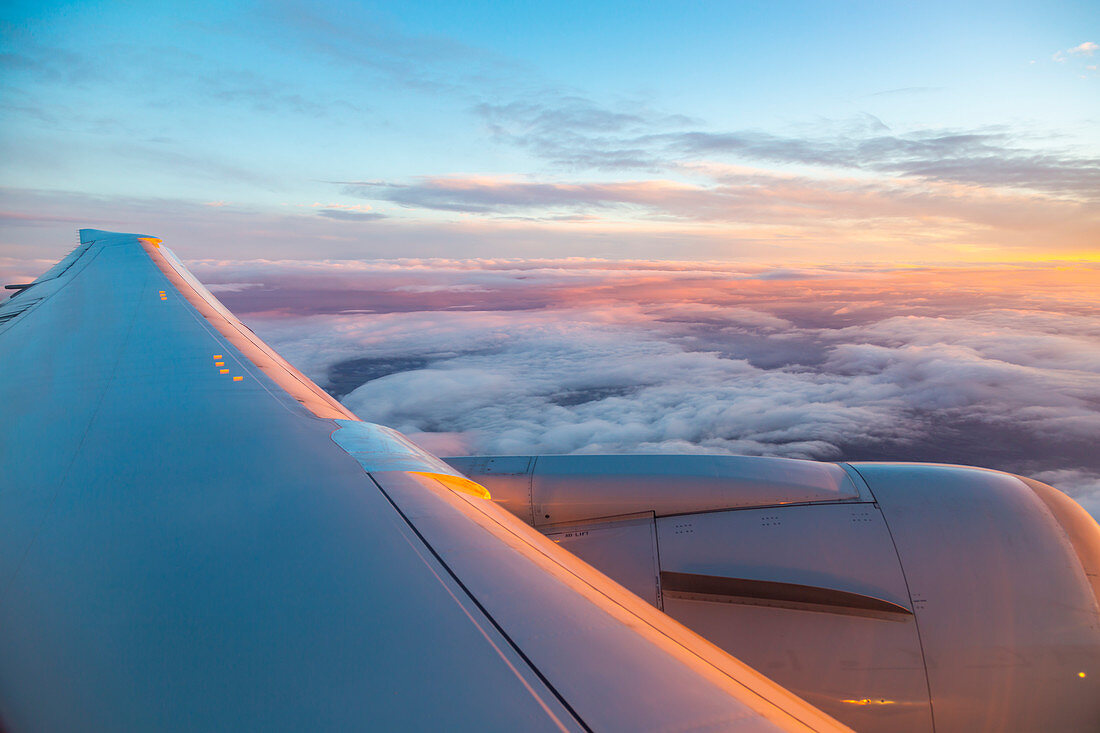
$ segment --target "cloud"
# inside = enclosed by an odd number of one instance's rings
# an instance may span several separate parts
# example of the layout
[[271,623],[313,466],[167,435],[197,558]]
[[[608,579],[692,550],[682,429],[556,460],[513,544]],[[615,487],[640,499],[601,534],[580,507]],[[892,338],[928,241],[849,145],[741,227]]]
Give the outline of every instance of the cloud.
[[673,199],[679,193],[698,189],[692,186],[669,181],[634,181],[618,183],[547,183],[486,176],[466,177],[451,176],[425,179],[413,184],[347,184],[343,189],[344,194],[380,198],[407,206],[451,211],[485,213],[508,209],[528,209],[550,207],[607,206],[619,204],[640,204],[654,207]]
[[1028,150],[1012,144],[1011,137],[1003,132],[939,130],[887,135],[838,136],[831,138],[791,138],[761,132],[719,133],[690,132],[666,137],[664,141],[669,148],[688,154],[710,157],[730,155],[751,160],[864,170],[925,180],[963,183],[991,187],[1010,187],[1095,198],[1100,197],[1100,158]]
[[[71,131],[107,133],[116,132],[129,139],[144,139],[148,131],[158,127],[131,114],[119,114],[117,120],[97,107],[94,95],[80,105],[70,104],[64,108],[48,105],[61,89],[66,100],[90,89],[105,97],[118,89],[149,116],[162,108],[178,109],[178,98],[184,96],[214,102],[219,114],[234,108],[267,114],[287,114],[315,118],[344,118],[365,112],[362,106],[345,99],[324,97],[315,87],[294,84],[286,75],[275,79],[268,69],[226,65],[211,66],[211,58],[185,46],[124,41],[98,45],[93,53],[77,45],[64,48],[41,44],[26,34],[18,40],[19,52],[0,55],[0,68],[7,70],[10,83],[9,94],[20,99],[47,99],[44,110],[27,110],[50,127]],[[165,78],[171,78],[177,97],[171,100],[158,98]]]
[[[783,135],[760,130],[717,131],[701,129],[700,121],[640,108],[630,112],[610,110],[584,99],[552,97],[543,101],[477,105],[475,109],[497,140],[524,148],[567,170],[637,170],[666,171],[693,160],[710,159],[726,162],[749,161],[867,171],[922,180],[945,181],[996,187],[1013,187],[1095,199],[1100,195],[1100,159],[1073,151],[1029,146],[1034,137],[1009,129],[928,129],[894,132],[878,118],[865,114],[846,120],[823,121],[802,135]],[[912,88],[882,92],[886,94],[927,90]]]
[[1034,474],[1033,478],[1059,489],[1071,495],[1095,518],[1100,518],[1100,472],[1095,472],[1076,469],[1055,469]]
[[331,219],[347,221],[375,221],[386,218],[384,214],[377,212],[350,210],[342,208],[324,208],[317,210],[317,215]]
[[[776,455],[832,460],[922,460],[979,465],[1037,476],[1081,498],[1094,511],[1100,462],[1092,444],[1100,429],[1100,322],[1095,311],[1096,266],[1001,266],[981,268],[816,268],[781,271],[759,265],[561,260],[397,260],[369,263],[197,263],[202,279],[264,283],[223,297],[262,336],[321,384],[328,384],[363,418],[392,425],[438,451],[475,453],[694,452]],[[298,315],[269,308],[280,301],[304,306]]]
[[471,110],[483,120],[490,134],[499,141],[525,148],[537,155],[567,168],[576,169],[594,168],[605,170],[647,169],[661,168],[661,153],[652,146],[653,134],[697,124],[702,121],[687,116],[656,111],[639,102],[624,103],[617,109],[611,109],[586,98],[552,90],[540,90],[535,101],[520,99],[509,102],[480,102]]
[[834,239],[867,236],[975,241],[983,238],[1005,247],[1017,242],[1034,243],[1040,231],[1045,242],[1076,242],[1075,246],[1091,247],[1100,228],[1100,220],[1093,206],[1063,198],[945,183],[916,184],[902,180],[799,176],[714,164],[692,166],[689,172],[708,181],[690,183],[667,179],[572,182],[532,181],[514,177],[468,176],[430,177],[402,183],[344,183],[341,193],[418,209],[490,216],[526,215],[527,220],[570,222],[578,224],[642,221],[684,225],[716,223],[742,228],[754,225],[774,229],[775,238]]
[[1087,41],[1067,50],[1066,52],[1073,55],[1082,55],[1091,57],[1096,50],[1100,48],[1095,42]]
[[45,226],[57,224],[76,225],[82,224],[83,220],[78,217],[43,214],[34,214],[22,212],[0,211],[0,220],[8,225],[21,226]]
[[[1095,306],[1100,264],[1064,263],[963,267],[835,266],[795,268],[743,263],[494,258],[319,261],[197,261],[190,266],[245,322],[318,383],[329,387],[361,417],[394,426],[434,449],[449,453],[700,452],[790,456],[832,460],[919,460],[978,465],[1035,476],[1077,496],[1094,509],[1100,461],[1093,444],[1100,431],[1100,323]],[[9,259],[0,264],[18,282],[45,268]]]
[[358,74],[367,73],[374,80],[434,94],[452,94],[468,96],[471,87],[490,92],[512,86],[511,76],[523,70],[515,59],[504,58],[445,36],[429,34],[410,34],[391,22],[386,15],[366,6],[350,4],[322,6],[290,0],[278,3],[261,17],[249,19],[261,24],[265,36],[281,46],[308,57],[322,58],[343,68],[352,69]]
[[211,283],[207,284],[207,288],[214,293],[226,293],[239,292],[250,288],[263,287],[263,283],[249,282],[220,282],[218,283]]
[[[346,184],[348,197],[264,206],[233,202],[214,208],[206,194],[193,199],[115,196],[8,188],[0,189],[14,217],[0,220],[0,244],[11,257],[63,256],[78,227],[150,232],[162,237],[185,258],[220,257],[319,259],[413,256],[527,257],[545,255],[617,258],[783,260],[790,266],[859,261],[870,251],[886,252],[893,261],[947,262],[1044,257],[1081,258],[1096,253],[1100,208],[1058,197],[953,185],[821,176],[813,178],[710,163],[685,169],[686,181],[659,179],[584,181],[548,181],[480,176],[433,177],[393,183],[365,182]],[[363,213],[357,227],[346,214],[318,215],[320,209]]]

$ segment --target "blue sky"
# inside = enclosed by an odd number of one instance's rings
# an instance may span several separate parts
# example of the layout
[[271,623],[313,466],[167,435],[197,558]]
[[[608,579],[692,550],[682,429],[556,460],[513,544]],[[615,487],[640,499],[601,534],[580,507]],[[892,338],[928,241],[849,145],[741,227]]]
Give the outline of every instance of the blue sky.
[[612,3],[582,3],[6,3],[0,20],[0,282],[26,282],[72,248],[80,226],[159,235],[260,334],[323,385],[344,360],[389,360],[390,375],[367,380],[346,397],[361,416],[407,430],[435,451],[699,450],[784,455],[962,461],[1028,473],[1064,488],[1097,513],[1100,477],[1093,454],[1100,221],[1100,19],[1094,3]]
[[971,261],[1096,257],[1100,134],[1099,16],[1088,3],[489,3],[13,3],[3,10],[0,182],[3,192],[0,255],[57,257],[69,244],[76,219],[101,228],[138,228],[195,243],[194,256],[252,257],[273,251],[284,257],[576,255],[703,259]]

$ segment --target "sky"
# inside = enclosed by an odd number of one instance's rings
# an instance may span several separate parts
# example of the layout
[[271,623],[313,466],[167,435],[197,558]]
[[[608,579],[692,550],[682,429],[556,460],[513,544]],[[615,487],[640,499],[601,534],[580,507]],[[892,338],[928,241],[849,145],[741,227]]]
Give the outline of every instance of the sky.
[[179,242],[185,257],[290,258],[576,256],[801,263],[870,262],[993,262],[1100,258],[1100,73],[1100,18],[1093,3],[657,2],[331,3],[4,3],[0,65],[0,246],[7,257],[59,257],[71,244],[74,227],[139,230]]
[[438,454],[678,451],[790,456],[826,460],[922,460],[972,464],[1026,473],[1066,490],[1100,516],[1100,378],[1100,15],[1092,2],[588,2],[5,3],[0,12],[0,281],[31,280],[74,246],[78,227],[159,235],[253,329],[363,418],[395,426]]

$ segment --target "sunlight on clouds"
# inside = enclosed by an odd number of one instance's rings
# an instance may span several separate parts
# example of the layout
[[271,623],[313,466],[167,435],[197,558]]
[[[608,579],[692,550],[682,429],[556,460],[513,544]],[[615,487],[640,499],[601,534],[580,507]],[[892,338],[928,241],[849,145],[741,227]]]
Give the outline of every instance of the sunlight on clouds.
[[852,253],[877,246],[899,259],[918,259],[921,248],[934,247],[934,259],[1002,260],[1035,258],[1041,249],[1051,256],[1095,256],[1100,217],[1087,202],[1014,187],[999,188],[949,180],[778,174],[758,169],[705,161],[683,168],[706,181],[690,183],[664,179],[582,182],[547,182],[512,177],[468,176],[437,177],[380,186],[345,186],[345,193],[428,211],[456,213],[479,220],[476,226],[565,232],[577,228],[614,234],[695,232],[720,248],[721,240],[766,242],[770,248],[808,251],[826,243],[836,251]]
[[726,263],[613,262],[576,258],[567,260],[395,261],[372,263],[244,263],[196,266],[203,279],[266,284],[222,295],[258,333],[365,419],[392,425],[437,451],[448,453],[695,452],[843,459],[919,460],[980,465],[1039,476],[1089,502],[1100,467],[1093,445],[1100,428],[1100,322],[1096,311],[1100,269],[1083,264],[936,268],[907,266],[797,269]]

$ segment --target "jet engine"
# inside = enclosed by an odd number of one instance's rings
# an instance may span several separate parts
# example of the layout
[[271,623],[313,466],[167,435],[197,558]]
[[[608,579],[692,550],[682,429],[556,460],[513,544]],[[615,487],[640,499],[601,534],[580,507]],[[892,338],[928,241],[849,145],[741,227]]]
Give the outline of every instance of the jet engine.
[[558,543],[699,634],[859,731],[1100,731],[1100,525],[1068,496],[1040,482],[996,471],[948,465],[884,463],[822,463],[777,458],[666,455],[466,457],[445,460],[490,490],[493,498]]

